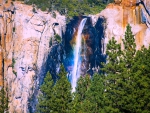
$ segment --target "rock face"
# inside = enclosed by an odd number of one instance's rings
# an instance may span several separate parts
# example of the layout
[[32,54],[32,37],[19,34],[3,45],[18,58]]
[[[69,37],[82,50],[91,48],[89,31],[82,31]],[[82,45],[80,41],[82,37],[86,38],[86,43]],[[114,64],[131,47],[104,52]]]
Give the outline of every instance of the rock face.
[[56,12],[56,18],[53,17],[51,13],[41,11],[36,9],[36,7],[34,11],[32,6],[29,6],[19,2],[14,2],[12,3],[2,4],[0,8],[0,86],[4,85],[8,87],[9,103],[9,112],[12,113],[16,112],[17,113],[25,113],[29,112],[28,109],[28,101],[31,100],[31,97],[37,87],[38,87],[39,83],[39,76],[42,71],[41,67],[45,62],[50,51],[52,47],[52,46],[49,45],[50,40],[54,41],[53,35],[57,34],[61,35],[62,28],[65,27],[65,17],[60,15]]
[[121,0],[115,0],[113,1],[117,4],[119,4],[123,1]]
[[[145,10],[148,9],[148,11],[150,6],[148,0],[143,0],[145,7],[147,8],[145,9],[141,2],[140,3],[135,0],[123,0],[121,4],[109,4],[106,9],[105,9],[98,15],[101,17],[107,18],[106,19],[106,23],[105,38],[105,45],[107,44],[109,40],[114,36],[118,43],[122,43],[122,38],[124,38],[124,36],[127,24],[130,24],[132,28],[133,33],[135,36],[136,43],[137,45],[137,49],[140,49],[143,44],[146,47],[148,47],[150,43],[150,27],[148,22],[149,22],[150,15]],[[139,3],[139,5],[136,5],[136,3]],[[123,46],[122,47],[123,49]]]

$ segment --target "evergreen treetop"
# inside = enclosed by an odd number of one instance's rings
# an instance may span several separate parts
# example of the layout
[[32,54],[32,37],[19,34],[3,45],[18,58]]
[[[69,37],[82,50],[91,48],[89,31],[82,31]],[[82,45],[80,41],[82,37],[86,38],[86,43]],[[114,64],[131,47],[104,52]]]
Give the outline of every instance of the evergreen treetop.
[[[117,112],[125,113],[129,112],[130,113],[135,113],[148,112],[150,103],[146,100],[150,100],[147,98],[150,94],[150,93],[146,92],[149,90],[148,80],[149,82],[149,71],[147,70],[149,66],[149,61],[147,58],[149,49],[143,48],[139,51],[136,51],[136,46],[134,36],[132,33],[130,25],[127,25],[127,29],[125,33],[125,37],[123,40],[124,48],[121,53],[117,51],[119,50],[120,52],[120,45],[118,45],[118,49],[116,43],[113,38],[109,43],[107,46],[107,56],[108,54],[107,61],[108,61],[105,66],[104,64],[105,77],[104,81],[105,87],[104,97],[105,104],[104,109],[106,113],[114,112],[119,113]],[[148,76],[143,76],[143,75],[147,75]],[[143,106],[145,105],[146,107]]]
[[70,106],[72,101],[71,88],[71,86],[66,76],[66,74],[65,70],[63,66],[61,66],[60,71],[58,75],[59,78],[57,79],[56,83],[53,82],[52,77],[49,72],[47,73],[45,78],[44,81],[44,82],[41,87],[41,93],[42,93],[39,97],[39,102],[37,106],[37,112],[42,113],[51,113],[49,112],[56,113],[66,113],[70,112],[71,106]]

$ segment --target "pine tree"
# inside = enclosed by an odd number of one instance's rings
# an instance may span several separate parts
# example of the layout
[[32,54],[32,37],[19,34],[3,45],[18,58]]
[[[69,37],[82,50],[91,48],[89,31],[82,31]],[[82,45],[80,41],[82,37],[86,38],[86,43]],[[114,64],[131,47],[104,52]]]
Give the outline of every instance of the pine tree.
[[104,94],[103,96],[104,90],[103,79],[102,75],[96,74],[92,77],[91,82],[91,84],[89,89],[86,94],[85,99],[83,102],[83,104],[82,108],[84,113],[103,113],[104,111],[103,112],[104,102]]
[[42,113],[51,113],[49,112],[56,113],[66,113],[70,112],[71,107],[70,105],[72,101],[71,86],[66,76],[66,74],[65,70],[63,66],[61,66],[60,71],[60,73],[58,75],[59,79],[57,80],[55,84],[54,83],[52,79],[52,77],[49,72],[47,73],[45,78],[44,81],[44,82],[41,87],[41,91],[42,93],[39,98],[39,104],[37,106],[37,112]]
[[135,59],[136,51],[136,47],[134,35],[133,35],[131,30],[131,26],[128,24],[126,28],[125,37],[123,40],[124,47],[123,54],[122,59],[123,57],[123,63],[121,64],[125,64],[121,67],[123,67],[123,71],[121,73],[120,81],[118,83],[119,86],[121,86],[117,94],[120,96],[120,100],[118,101],[118,105],[117,105],[121,112],[135,112],[136,108],[135,109],[134,104],[135,100],[133,91],[135,90],[134,83],[132,78],[134,77],[134,73],[131,72],[131,71],[133,67],[135,62],[136,62]]
[[86,77],[81,76],[78,81],[77,84],[76,91],[74,92],[74,96],[72,104],[72,113],[84,113],[83,108],[83,102],[86,98],[86,94],[89,89],[91,84],[91,80],[89,75],[84,76]]
[[122,52],[120,44],[116,44],[116,43],[113,38],[112,41],[110,41],[107,47],[108,62],[105,66],[103,70],[106,72],[105,81],[106,90],[104,94],[106,100],[105,101],[105,112],[131,112],[134,110],[132,101],[134,101],[133,95],[132,91],[134,90],[133,84],[134,85],[132,78],[133,74],[131,71],[131,69],[133,66],[135,61],[134,59],[136,52],[136,48],[134,36],[132,33],[130,24],[129,26],[128,24],[125,34],[125,39],[123,39],[124,49]]
[[6,112],[7,113],[8,109],[8,98],[5,90],[4,89],[3,87],[1,90],[0,88],[0,113],[2,113]]
[[102,69],[102,71],[103,71],[107,74],[112,74],[113,77],[113,74],[118,74],[123,71],[120,69],[120,64],[123,60],[121,57],[123,53],[121,50],[121,44],[117,44],[117,41],[113,38],[115,37],[112,37],[112,41],[111,39],[107,45],[107,51],[106,49],[107,58],[107,64],[103,64],[105,68]]
[[[118,42],[113,38],[112,38],[107,45],[107,47],[106,54],[108,55],[107,58],[107,62],[108,63],[104,64],[104,68],[102,69],[105,73],[104,78],[105,76],[104,80],[105,90],[104,95],[105,99],[104,97],[105,104],[104,109],[106,113],[115,112],[113,113],[118,112],[119,112],[119,109],[118,109],[116,104],[117,98],[120,99],[117,94],[116,94],[118,89],[121,89],[122,89],[120,85],[120,88],[118,86],[116,83],[118,83],[119,80],[120,82],[120,77],[119,77],[121,74],[123,70],[123,68],[121,68],[121,66],[124,67],[124,64],[122,62],[123,61],[121,57],[122,57],[123,52],[121,50],[121,45],[116,43]],[[122,63],[122,65],[120,64]],[[117,86],[118,88],[117,90]]]
[[66,75],[68,74],[66,72],[64,66],[61,66],[59,76],[58,74],[59,78],[56,82],[55,86],[54,87],[54,93],[55,99],[53,103],[54,108],[53,112],[54,111],[57,113],[69,113],[71,108],[72,97],[71,90],[71,88],[72,90],[71,85],[68,80]]
[[150,89],[150,60],[149,58],[150,54],[150,47],[147,49],[143,47],[142,48],[142,49],[137,51],[135,58],[135,61],[131,71],[132,71],[133,75],[131,78],[134,84],[133,83],[134,90],[132,92],[134,96],[133,99],[135,100],[131,103],[135,106],[133,106],[134,112],[136,112],[149,113],[150,111],[150,91],[149,93]]
[[124,49],[123,51],[124,55],[123,53],[124,60],[126,64],[126,68],[129,69],[131,68],[133,63],[135,62],[134,59],[136,52],[136,46],[134,36],[132,33],[131,28],[131,27],[128,23],[127,28],[125,34],[125,39],[123,39]]
[[52,109],[53,111],[52,105],[53,107],[54,92],[53,93],[54,88],[53,90],[54,83],[51,75],[48,71],[44,80],[44,82],[41,87],[40,89],[42,93],[39,98],[38,100],[39,102],[37,106],[37,112],[42,113],[50,113],[51,111]]

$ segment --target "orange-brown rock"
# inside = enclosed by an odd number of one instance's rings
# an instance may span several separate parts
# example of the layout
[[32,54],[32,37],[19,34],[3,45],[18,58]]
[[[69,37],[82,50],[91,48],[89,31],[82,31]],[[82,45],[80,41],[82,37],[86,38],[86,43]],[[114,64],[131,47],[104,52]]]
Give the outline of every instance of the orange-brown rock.
[[117,4],[119,4],[123,1],[121,0],[115,0],[113,1]]
[[122,0],[122,6],[127,7],[131,7],[136,5],[136,1],[138,0]]

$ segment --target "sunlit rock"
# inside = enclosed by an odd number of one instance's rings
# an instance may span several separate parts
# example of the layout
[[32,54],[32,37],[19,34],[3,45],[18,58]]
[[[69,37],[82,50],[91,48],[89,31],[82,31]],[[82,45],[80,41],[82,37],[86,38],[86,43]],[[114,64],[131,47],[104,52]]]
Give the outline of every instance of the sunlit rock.
[[[99,14],[100,18],[102,15],[105,19],[106,17],[106,24],[107,24],[105,32],[105,43],[107,44],[109,40],[114,36],[118,43],[122,43],[123,36],[124,37],[127,24],[130,24],[132,28],[132,31],[135,36],[136,43],[137,45],[137,49],[140,49],[142,45],[146,46],[147,48],[150,43],[150,40],[147,38],[150,37],[150,28],[148,23],[146,23],[146,21],[149,21],[150,19],[149,15],[145,10],[145,9],[142,4],[136,6],[136,0],[126,0],[122,1],[121,5],[109,4],[106,9],[105,9]],[[142,19],[142,14],[143,12],[146,20],[145,22]],[[123,44],[122,44],[122,48],[123,48]],[[147,4],[146,0],[145,1]]]
[[[51,13],[45,12],[39,11],[41,10],[36,9],[36,13],[32,11],[34,7],[23,4],[20,2],[13,2],[13,5],[10,0],[6,3],[3,1],[1,1],[0,12],[0,86],[4,85],[8,87],[9,103],[9,112],[12,113],[14,112],[19,113],[25,113],[29,112],[29,104],[28,106],[29,101],[32,101],[31,97],[34,93],[36,89],[36,95],[38,92],[39,82],[40,76],[42,72],[42,66],[45,62],[47,58],[48,54],[51,49],[51,46],[49,45],[50,39],[55,40],[54,37],[53,39],[55,33],[56,34],[62,35],[61,33],[62,29],[65,25],[65,17],[60,15],[56,12],[56,18],[53,17]],[[58,25],[54,27],[53,26],[54,23],[58,23]],[[3,82],[3,75],[4,77],[4,84],[2,84]]]

